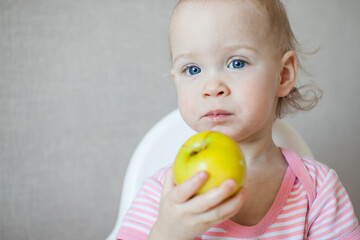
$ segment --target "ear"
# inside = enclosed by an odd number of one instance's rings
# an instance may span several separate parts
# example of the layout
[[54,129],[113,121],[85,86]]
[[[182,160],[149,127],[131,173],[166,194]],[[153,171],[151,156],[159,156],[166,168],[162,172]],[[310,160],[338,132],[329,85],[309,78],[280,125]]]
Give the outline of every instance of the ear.
[[175,80],[175,76],[174,69],[171,69],[170,72],[172,79]]
[[294,51],[288,51],[283,55],[280,75],[279,78],[279,85],[277,97],[284,97],[288,95],[293,88],[295,83],[297,72],[297,60],[296,55]]

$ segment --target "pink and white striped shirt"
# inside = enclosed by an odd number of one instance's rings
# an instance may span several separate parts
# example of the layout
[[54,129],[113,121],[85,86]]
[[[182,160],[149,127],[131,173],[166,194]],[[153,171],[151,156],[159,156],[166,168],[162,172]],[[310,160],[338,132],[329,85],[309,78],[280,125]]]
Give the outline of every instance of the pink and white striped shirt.
[[[289,165],[278,193],[270,209],[266,215],[256,226],[243,226],[229,220],[214,226],[194,240],[217,239],[215,240],[262,239],[352,239],[360,240],[360,230],[358,222],[354,214],[353,206],[345,189],[334,170],[319,162],[306,158],[300,159],[295,153],[282,149],[281,150]],[[124,219],[116,239],[131,240],[145,240],[157,218],[162,186],[167,168],[163,168],[152,177],[146,180],[130,207]]]

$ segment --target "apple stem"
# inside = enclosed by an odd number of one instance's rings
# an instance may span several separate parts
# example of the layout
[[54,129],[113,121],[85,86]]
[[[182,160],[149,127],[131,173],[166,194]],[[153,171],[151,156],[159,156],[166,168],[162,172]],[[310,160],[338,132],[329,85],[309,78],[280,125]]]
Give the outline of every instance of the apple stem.
[[190,157],[195,155],[199,152],[197,151],[193,151],[190,153]]

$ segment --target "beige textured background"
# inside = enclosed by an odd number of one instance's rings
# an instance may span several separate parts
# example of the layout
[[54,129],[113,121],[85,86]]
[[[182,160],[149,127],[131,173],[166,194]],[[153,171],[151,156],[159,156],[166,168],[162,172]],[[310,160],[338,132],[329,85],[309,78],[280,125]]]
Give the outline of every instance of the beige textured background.
[[[167,32],[168,22],[176,0],[0,0],[0,240],[37,239],[87,239],[92,240],[105,238],[115,224],[123,176],[129,160],[137,144],[152,125],[176,107],[176,93],[168,72],[170,66],[168,54]],[[303,80],[308,79],[316,81],[324,91],[324,97],[316,109],[307,113],[300,113],[288,119],[310,145],[317,159],[336,169],[351,197],[358,217],[360,214],[360,193],[358,185],[360,181],[360,139],[359,135],[360,71],[360,0],[287,0],[286,3],[294,31],[306,50],[322,49],[305,63],[312,76],[303,76]]]

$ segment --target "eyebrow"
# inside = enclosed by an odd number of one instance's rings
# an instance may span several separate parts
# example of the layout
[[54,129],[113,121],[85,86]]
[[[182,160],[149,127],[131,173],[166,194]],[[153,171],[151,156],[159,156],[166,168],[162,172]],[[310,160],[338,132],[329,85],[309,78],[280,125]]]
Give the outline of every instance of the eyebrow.
[[[228,51],[233,51],[239,49],[246,49],[254,52],[256,53],[260,52],[258,50],[248,45],[228,44],[230,45],[225,45],[225,46],[221,48],[224,49]],[[190,52],[186,53],[184,53],[180,54],[175,57],[174,58],[173,63],[174,63],[180,58],[190,58],[196,56],[197,54]]]
[[173,63],[174,63],[180,58],[189,58],[195,56],[196,56],[196,54],[189,52],[191,53],[186,53],[180,54],[175,57],[174,58]]
[[234,44],[230,44],[228,45],[224,45],[226,46],[222,48],[229,50],[241,49],[245,49],[258,53],[259,51],[255,48],[249,45],[244,45]]

